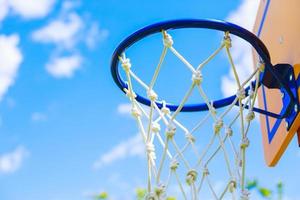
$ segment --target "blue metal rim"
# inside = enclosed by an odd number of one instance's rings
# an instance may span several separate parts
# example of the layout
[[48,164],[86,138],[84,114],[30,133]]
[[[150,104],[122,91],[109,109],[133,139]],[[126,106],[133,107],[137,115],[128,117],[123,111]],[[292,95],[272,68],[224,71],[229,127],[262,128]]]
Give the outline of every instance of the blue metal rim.
[[[217,30],[219,31],[228,32],[241,38],[248,42],[256,51],[260,58],[264,63],[266,67],[266,71],[271,74],[273,78],[279,82],[280,87],[287,91],[287,94],[291,97],[292,101],[294,99],[292,93],[288,87],[283,82],[273,70],[273,66],[271,62],[269,53],[266,47],[260,39],[255,35],[249,31],[237,25],[227,22],[219,20],[209,19],[181,19],[175,20],[165,21],[153,24],[145,27],[135,32],[122,41],[119,45],[115,50],[112,57],[111,64],[111,73],[114,80],[118,87],[125,93],[124,89],[128,87],[126,83],[121,77],[119,71],[119,56],[128,48],[140,40],[152,34],[160,32],[164,30],[176,29],[191,28],[196,28]],[[204,103],[200,103],[198,104],[188,104],[184,105],[181,111],[186,112],[203,111],[208,110],[208,106]],[[218,108],[223,107],[229,105],[233,102],[237,95],[232,95],[232,96],[225,98],[213,101],[213,107]],[[254,111],[277,118],[282,118],[286,117],[289,113],[283,113],[277,114],[264,110],[258,108],[254,108]],[[141,103],[150,106],[152,102],[148,99],[138,94],[137,94],[136,100]],[[175,111],[179,106],[171,103],[167,103],[166,105],[171,111]],[[162,107],[162,102],[156,102],[158,107]],[[259,84],[261,85],[262,80],[265,74],[263,74]],[[291,101],[289,107],[293,107],[292,102]],[[250,85],[249,87],[245,90],[249,90]]]

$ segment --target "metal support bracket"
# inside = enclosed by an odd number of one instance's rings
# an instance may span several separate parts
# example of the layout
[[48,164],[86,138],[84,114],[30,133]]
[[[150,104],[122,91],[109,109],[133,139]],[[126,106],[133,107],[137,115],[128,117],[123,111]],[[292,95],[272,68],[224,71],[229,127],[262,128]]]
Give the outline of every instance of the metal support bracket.
[[[280,89],[282,94],[282,106],[283,104],[282,111],[289,114],[285,117],[286,126],[287,130],[289,130],[294,122],[294,121],[299,113],[300,108],[299,101],[299,97],[298,90],[300,86],[299,65],[294,69],[290,64],[276,64],[273,68],[274,72],[282,82],[280,86],[280,84],[277,79],[272,78],[272,76],[270,72],[266,71],[262,79],[262,84],[271,89]],[[292,98],[289,94],[288,96],[287,90],[282,87],[282,85],[284,85],[289,88],[292,94]],[[294,104],[290,105],[291,101]]]
[[[287,72],[281,75],[284,75],[284,80],[290,89],[293,94],[295,101],[294,105],[293,105],[291,110],[289,112],[288,118],[287,116],[285,120],[287,129],[288,131],[296,118],[299,112],[299,101],[298,92],[299,84],[300,77],[298,76],[296,80],[295,74],[293,68],[288,68],[290,69],[284,72]],[[283,100],[283,107],[287,106],[291,100],[290,98],[286,93],[286,91],[281,89],[281,91],[283,95],[282,102]]]

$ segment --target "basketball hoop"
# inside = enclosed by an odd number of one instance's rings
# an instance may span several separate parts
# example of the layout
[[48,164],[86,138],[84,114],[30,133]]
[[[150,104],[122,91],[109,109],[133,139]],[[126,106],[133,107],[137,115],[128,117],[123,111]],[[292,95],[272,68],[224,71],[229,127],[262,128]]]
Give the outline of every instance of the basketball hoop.
[[[147,200],[165,199],[172,193],[171,184],[175,182],[182,199],[191,199],[195,200],[201,198],[201,192],[205,187],[211,192],[213,199],[221,199],[226,198],[237,199],[237,195],[244,200],[249,199],[249,193],[245,187],[246,167],[246,150],[249,145],[248,133],[250,125],[255,116],[255,112],[280,119],[295,120],[299,112],[293,108],[298,105],[297,89],[291,89],[290,85],[295,83],[298,88],[295,77],[290,80],[286,77],[294,76],[292,67],[287,64],[272,65],[269,53],[263,42],[252,33],[234,24],[216,20],[205,20],[185,19],[161,22],[142,28],[125,39],[116,49],[112,57],[111,68],[112,75],[117,85],[126,95],[132,104],[131,112],[137,123],[144,142],[147,161]],[[171,31],[184,28],[205,29],[211,29],[225,33],[221,40],[221,45],[206,59],[196,67],[192,66],[188,60],[175,49]],[[175,104],[159,97],[155,90],[156,81],[167,52],[174,54],[185,66],[191,73],[191,83],[189,88],[179,104]],[[216,100],[210,100],[203,89],[202,85],[206,79],[201,70],[223,50],[226,52],[238,89],[232,96]],[[148,36],[157,33],[161,33],[163,50],[159,61],[151,80],[148,84],[134,73],[132,64],[125,54],[128,48]],[[231,35],[235,35],[249,43],[256,52],[259,58],[258,64],[246,81],[241,82],[231,55]],[[286,95],[284,106],[279,114],[263,109],[255,107],[255,102],[258,90],[262,86],[279,89]],[[226,183],[219,195],[211,181],[212,171],[209,165],[221,155],[224,160],[224,168],[218,169],[227,173]],[[207,113],[192,129],[188,129],[177,117],[182,112],[198,112],[202,111]],[[210,137],[203,149],[199,151],[197,142],[203,126],[208,123],[209,119],[213,122]],[[186,104],[193,91],[197,91],[201,97],[203,101],[197,104]],[[146,91],[147,97],[136,93],[133,79]],[[125,74],[125,80],[120,73],[121,66]],[[233,127],[239,120],[239,131]],[[189,160],[192,151],[195,163]],[[221,113],[216,112],[218,108],[224,108]],[[178,140],[185,141],[180,147]],[[145,109],[142,104],[149,106],[149,110]],[[238,106],[237,112],[233,107]],[[235,144],[238,139],[239,145]]]

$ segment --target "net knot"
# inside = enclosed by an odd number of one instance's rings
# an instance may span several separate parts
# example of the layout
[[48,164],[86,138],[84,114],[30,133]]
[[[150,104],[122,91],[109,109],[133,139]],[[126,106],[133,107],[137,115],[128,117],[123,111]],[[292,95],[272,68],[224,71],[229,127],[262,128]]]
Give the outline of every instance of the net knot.
[[198,175],[197,171],[193,169],[192,169],[187,173],[186,180],[187,184],[190,185],[194,183],[197,179],[197,175]]
[[152,90],[148,90],[147,93],[148,98],[152,101],[156,101],[157,97],[157,94]]
[[162,184],[160,185],[153,190],[156,192],[154,192],[157,198],[160,199],[162,198],[160,197],[163,197],[165,193],[165,189],[166,189],[165,185]]
[[151,192],[152,193],[148,193],[145,198],[145,200],[157,200],[157,199],[155,194]]
[[229,37],[229,32],[226,32],[224,37],[223,42],[226,48],[231,48],[232,46],[232,42],[230,36]]
[[251,111],[246,115],[246,119],[248,123],[249,122],[252,121],[255,117],[255,113],[252,111]]
[[209,175],[209,171],[207,167],[204,167],[203,172],[203,176],[205,177]]
[[230,193],[233,193],[235,191],[237,184],[235,180],[231,180],[229,183],[229,187],[228,185]]
[[173,159],[170,164],[170,168],[172,171],[176,171],[179,165],[179,162],[175,159]]
[[250,192],[248,190],[244,189],[243,191],[242,189],[241,196],[241,200],[249,200]]
[[131,109],[131,113],[133,117],[137,118],[141,116],[141,112],[137,106],[133,105]]
[[220,119],[218,120],[214,123],[214,133],[217,134],[218,134],[223,126],[223,120]]
[[237,98],[240,100],[247,98],[246,97],[246,93],[244,89],[245,88],[242,88],[238,90],[236,94]]
[[154,143],[148,142],[146,144],[146,150],[148,155],[151,160],[155,160],[156,158],[155,152],[155,148],[153,144]]
[[231,136],[233,135],[233,131],[231,127],[226,127],[225,131],[226,135]]
[[265,68],[265,64],[261,61],[257,64],[257,67],[260,72],[264,72]]
[[168,126],[166,131],[166,135],[168,139],[172,139],[174,136],[176,131],[176,127],[174,125],[170,123]]
[[131,67],[131,63],[129,58],[125,58],[121,59],[121,64],[125,72],[129,72]]
[[172,47],[173,43],[174,43],[172,38],[171,35],[170,35],[165,31],[163,31],[163,42],[164,46],[168,47],[168,48]]
[[190,133],[186,133],[185,136],[187,140],[191,143],[194,143],[195,141],[195,137]]
[[124,92],[125,92],[127,97],[133,99],[135,99],[137,96],[133,91],[126,88],[124,88]]
[[200,85],[201,84],[203,80],[203,76],[201,72],[197,70],[197,71],[194,72],[192,76],[192,80],[195,85]]
[[248,147],[249,147],[250,142],[248,138],[246,137],[245,136],[242,140],[241,144],[241,148],[244,149]]
[[162,105],[163,105],[161,109],[162,113],[166,115],[170,114],[170,109],[166,106],[166,102],[164,101],[163,100]]
[[156,122],[152,122],[152,130],[154,133],[158,133],[161,129],[160,124]]

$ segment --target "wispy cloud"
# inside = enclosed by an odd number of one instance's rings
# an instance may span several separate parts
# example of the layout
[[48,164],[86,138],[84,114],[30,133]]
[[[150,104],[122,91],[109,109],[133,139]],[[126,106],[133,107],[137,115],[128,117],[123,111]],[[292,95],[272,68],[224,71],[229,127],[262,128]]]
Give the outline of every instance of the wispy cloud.
[[29,151],[24,147],[22,146],[18,146],[14,151],[10,152],[0,155],[0,173],[5,174],[13,173],[20,169],[25,159],[29,154]]
[[44,113],[38,112],[34,112],[33,114],[32,112],[31,119],[32,121],[37,122],[42,121],[46,121],[47,119],[47,115]]
[[53,58],[50,62],[46,64],[46,70],[53,76],[57,78],[70,78],[74,75],[75,71],[79,69],[81,66],[82,59],[80,55],[70,55],[72,56],[57,57]]
[[[237,39],[233,38],[232,56],[235,62],[235,65],[237,69],[239,76],[241,80],[245,80],[249,76],[253,70],[252,50],[248,43]],[[228,15],[227,20],[245,28],[251,31],[253,28],[257,12],[259,1],[257,0],[243,0],[241,5],[235,10]],[[233,71],[231,70],[227,75],[222,77],[222,91],[225,97],[236,93],[237,89],[236,83],[234,78]]]
[[[130,103],[122,103],[118,105],[117,109],[117,113],[121,115],[127,116],[131,116],[131,114],[132,104]],[[141,108],[147,113],[149,114],[150,112],[150,107],[145,105],[141,104]],[[158,113],[156,112],[153,113],[153,118],[156,118],[158,115]],[[142,120],[147,123],[148,123],[147,119],[142,117]]]
[[21,0],[1,0],[0,3],[0,21],[4,20],[9,14],[16,15],[20,16],[25,19],[33,19],[45,17],[52,9],[55,3],[55,0],[37,0],[39,1],[33,0],[25,0],[27,1]]
[[118,192],[116,193],[112,188],[112,190],[100,188],[91,189],[86,189],[82,191],[82,196],[89,199],[93,199],[97,196],[105,191],[108,195],[110,200],[116,200],[120,199],[125,200],[131,200],[136,198],[136,191],[137,187],[141,184],[137,183],[143,181],[139,179],[142,178],[138,176],[136,177],[131,177],[130,181],[124,174],[121,174],[117,172],[110,172],[105,180],[105,184],[113,186],[113,188],[118,188]]
[[73,13],[68,13],[68,14],[52,21],[44,27],[40,29],[33,32],[32,36],[35,41],[43,43],[53,43],[53,44],[65,47],[72,47],[76,44],[78,35],[80,31],[83,27],[83,23],[81,18],[78,14],[71,12]]
[[133,137],[126,140],[120,143],[107,152],[100,156],[100,157],[95,163],[94,161],[93,168],[95,169],[99,169],[103,167],[111,164],[118,161],[129,157],[133,157],[137,156],[140,157],[144,157],[145,153],[144,146],[141,136],[138,134]]
[[2,35],[0,35],[0,47],[1,51],[0,56],[0,99],[1,101],[8,89],[15,81],[17,74],[18,70],[23,59],[23,56],[18,46],[19,44],[19,36],[15,34],[13,35],[8,36]]
[[11,97],[7,97],[6,99],[6,103],[9,108],[14,108],[16,106],[16,102],[15,99],[14,99]]
[[87,31],[86,36],[85,42],[88,48],[90,49],[94,49],[96,47],[97,43],[104,40],[108,37],[109,33],[109,31],[105,29],[102,30],[97,23],[94,22]]
[[130,115],[131,111],[132,105],[131,103],[122,103],[118,105],[117,110],[118,113],[124,115]]

